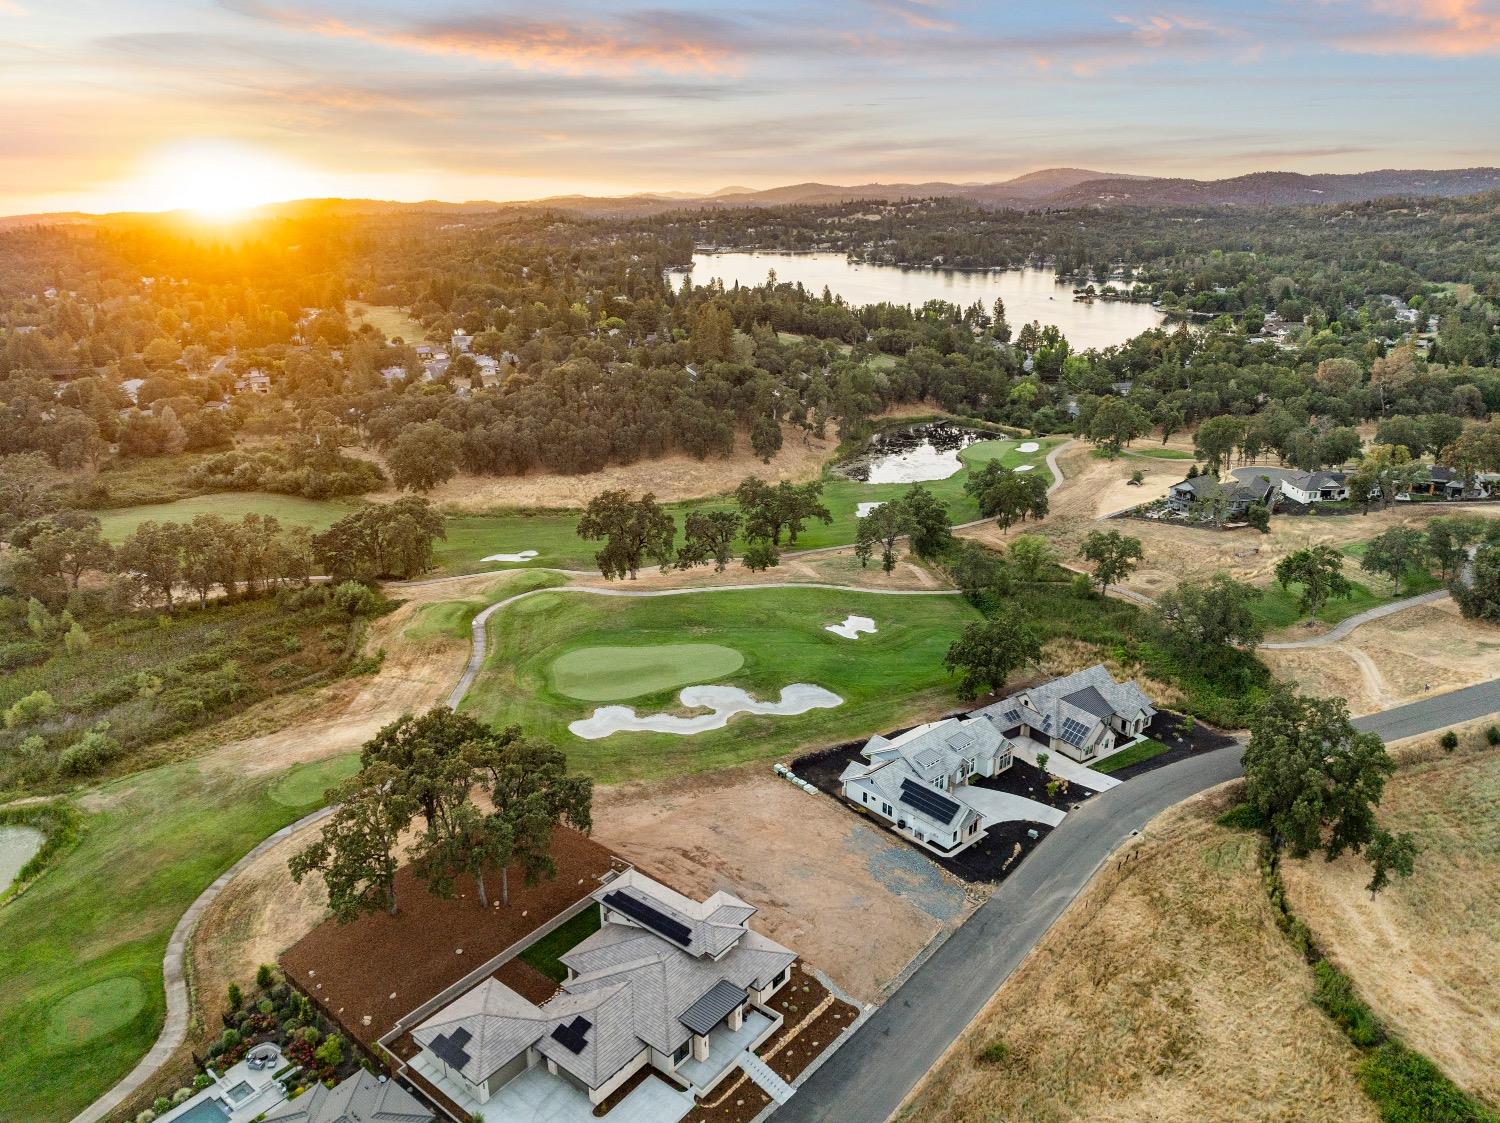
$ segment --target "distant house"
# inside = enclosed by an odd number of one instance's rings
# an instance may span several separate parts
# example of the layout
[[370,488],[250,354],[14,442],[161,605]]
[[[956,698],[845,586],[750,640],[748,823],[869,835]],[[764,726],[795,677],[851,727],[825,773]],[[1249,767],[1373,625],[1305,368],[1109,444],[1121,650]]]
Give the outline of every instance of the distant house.
[[1347,500],[1350,494],[1346,473],[1337,471],[1327,472],[1321,471],[1283,477],[1280,482],[1280,491],[1293,501],[1306,505],[1322,502]]
[[988,718],[1006,740],[1028,739],[1042,750],[1059,752],[1077,762],[1087,762],[1106,756],[1143,737],[1156,712],[1149,698],[1134,681],[1117,682],[1101,664],[1026,690],[975,712]]
[[235,392],[247,392],[259,394],[269,394],[271,390],[271,380],[269,375],[258,369],[253,369],[235,380]]
[[283,1102],[262,1116],[264,1123],[435,1123],[435,1114],[393,1081],[380,1079],[366,1071],[361,1071],[331,1089],[314,1081],[301,1096]]
[[1432,465],[1404,492],[1395,496],[1399,500],[1409,499],[1416,495],[1437,496],[1451,500],[1488,498],[1500,488],[1500,474],[1490,473],[1478,473],[1467,484],[1461,474],[1448,466]]
[[1180,481],[1169,489],[1167,503],[1169,509],[1178,514],[1187,514],[1216,488],[1223,490],[1227,503],[1225,514],[1228,518],[1242,517],[1253,503],[1268,504],[1275,493],[1275,486],[1269,478],[1258,476],[1244,481],[1233,479],[1222,481],[1211,475],[1201,475]]
[[897,832],[944,856],[954,854],[979,840],[987,826],[983,812],[964,799],[964,788],[974,776],[992,777],[1012,766],[1012,747],[989,720],[965,716],[922,725],[892,740],[876,735],[860,750],[865,762],[851,762],[839,777],[844,797],[891,823]]
[[469,353],[472,343],[472,337],[462,329],[455,329],[451,336],[451,347],[454,352]]
[[411,1036],[420,1049],[409,1066],[465,1111],[504,1119],[506,1086],[520,1078],[552,1086],[560,1099],[582,1092],[595,1108],[647,1066],[683,1091],[704,1095],[745,1062],[741,1059],[775,1033],[784,1018],[766,1004],[790,978],[796,954],[747,926],[757,909],[722,890],[699,903],[632,869],[607,882],[593,893],[603,926],[560,958],[568,973],[557,995],[538,1006],[490,976],[417,1026]]
[[145,380],[140,378],[124,379],[120,384],[120,388],[131,401],[138,404],[139,392]]

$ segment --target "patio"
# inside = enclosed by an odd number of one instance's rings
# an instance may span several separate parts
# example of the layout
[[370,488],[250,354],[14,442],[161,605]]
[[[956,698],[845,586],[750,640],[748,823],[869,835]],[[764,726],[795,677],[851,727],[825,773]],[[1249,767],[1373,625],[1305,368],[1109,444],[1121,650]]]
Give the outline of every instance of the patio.
[[741,1053],[757,1044],[772,1032],[776,1024],[771,1018],[754,1009],[747,1009],[740,1031],[730,1031],[726,1024],[720,1024],[709,1035],[710,1048],[708,1061],[700,1061],[690,1058],[677,1066],[677,1072],[701,1091],[707,1090],[735,1065]]

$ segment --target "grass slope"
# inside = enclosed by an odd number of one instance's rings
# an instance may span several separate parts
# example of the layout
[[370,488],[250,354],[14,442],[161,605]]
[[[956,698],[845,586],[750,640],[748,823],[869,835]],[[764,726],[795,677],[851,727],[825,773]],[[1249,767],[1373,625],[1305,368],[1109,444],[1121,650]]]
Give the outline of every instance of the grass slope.
[[[491,617],[492,653],[462,708],[499,726],[513,722],[566,748],[574,766],[605,782],[684,773],[780,756],[802,746],[848,740],[891,727],[953,700],[949,676],[941,664],[948,645],[977,613],[959,597],[900,597],[839,590],[786,589],[721,592],[632,600],[559,593],[539,611],[519,612],[526,600]],[[792,717],[738,716],[725,729],[694,735],[620,733],[591,742],[568,733],[569,722],[591,715],[595,706],[563,696],[553,685],[554,663],[571,652],[594,647],[675,645],[686,641],[718,644],[741,653],[745,665],[719,681],[771,699],[792,682],[808,682],[839,693],[845,704]],[[874,618],[880,631],[850,642],[823,629],[853,612]],[[644,714],[677,708],[677,686],[631,697],[628,703]]]
[[4,966],[0,979],[0,1119],[65,1122],[129,1071],[158,1035],[164,1016],[161,965],[169,934],[186,908],[208,884],[266,836],[316,807],[323,789],[348,768],[347,761],[334,760],[250,777],[195,762],[175,763],[104,785],[92,792],[80,842],[29,888],[0,911]]
[[[1441,581],[1419,566],[1410,567],[1403,577],[1399,594],[1393,591],[1389,579],[1367,573],[1358,567],[1358,560],[1363,557],[1368,543],[1356,542],[1342,547],[1341,552],[1349,559],[1343,568],[1354,589],[1349,597],[1328,601],[1316,615],[1316,619],[1328,625],[1334,625],[1350,617],[1396,600],[1432,591],[1442,586]],[[1268,629],[1288,628],[1303,618],[1297,603],[1298,586],[1294,583],[1289,591],[1274,583],[1262,589],[1260,599],[1252,605],[1252,610]]]
[[355,504],[331,500],[311,500],[298,497],[256,492],[225,492],[198,496],[166,503],[158,503],[94,512],[99,516],[104,537],[114,544],[123,541],[143,522],[150,520],[161,522],[187,522],[199,514],[216,514],[233,522],[250,513],[273,516],[286,526],[304,526],[315,532],[323,530],[353,509]]

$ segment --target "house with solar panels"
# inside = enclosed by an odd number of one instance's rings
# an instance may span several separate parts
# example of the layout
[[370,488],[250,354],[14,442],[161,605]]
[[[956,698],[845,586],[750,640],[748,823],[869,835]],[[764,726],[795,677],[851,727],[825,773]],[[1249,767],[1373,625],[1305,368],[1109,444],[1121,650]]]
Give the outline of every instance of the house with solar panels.
[[981,838],[987,825],[983,811],[965,798],[965,788],[975,776],[993,776],[1012,766],[1012,747],[989,720],[967,716],[919,726],[894,739],[873,736],[861,751],[864,761],[852,761],[839,777],[844,798],[890,823],[897,832],[944,857],[963,850]]
[[526,1105],[583,1096],[596,1107],[647,1065],[677,1087],[673,1120],[741,1066],[759,1082],[780,1080],[752,1054],[783,1022],[767,1003],[790,978],[796,954],[748,927],[756,908],[722,890],[699,903],[631,868],[592,893],[602,927],[560,958],[568,973],[557,995],[538,1006],[491,976],[418,1025],[411,1034],[421,1051],[408,1063],[462,1109],[489,1119],[522,1120],[533,1117]]
[[1021,738],[1029,739],[1039,750],[1059,752],[1077,762],[1086,763],[1101,759],[1143,738],[1156,712],[1149,698],[1134,681],[1117,682],[1101,664],[1075,673],[1022,691],[998,703],[975,712],[993,722],[1001,736],[1013,742]]

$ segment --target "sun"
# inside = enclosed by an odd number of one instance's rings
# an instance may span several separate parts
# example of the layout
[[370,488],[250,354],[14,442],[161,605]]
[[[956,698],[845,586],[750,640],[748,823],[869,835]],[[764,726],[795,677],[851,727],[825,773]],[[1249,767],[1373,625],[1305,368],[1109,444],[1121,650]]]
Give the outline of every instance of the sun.
[[207,220],[224,221],[241,217],[251,210],[265,204],[320,194],[320,176],[305,167],[249,144],[227,141],[189,141],[159,150],[147,160],[142,175],[129,192],[138,207],[151,210],[187,210]]

